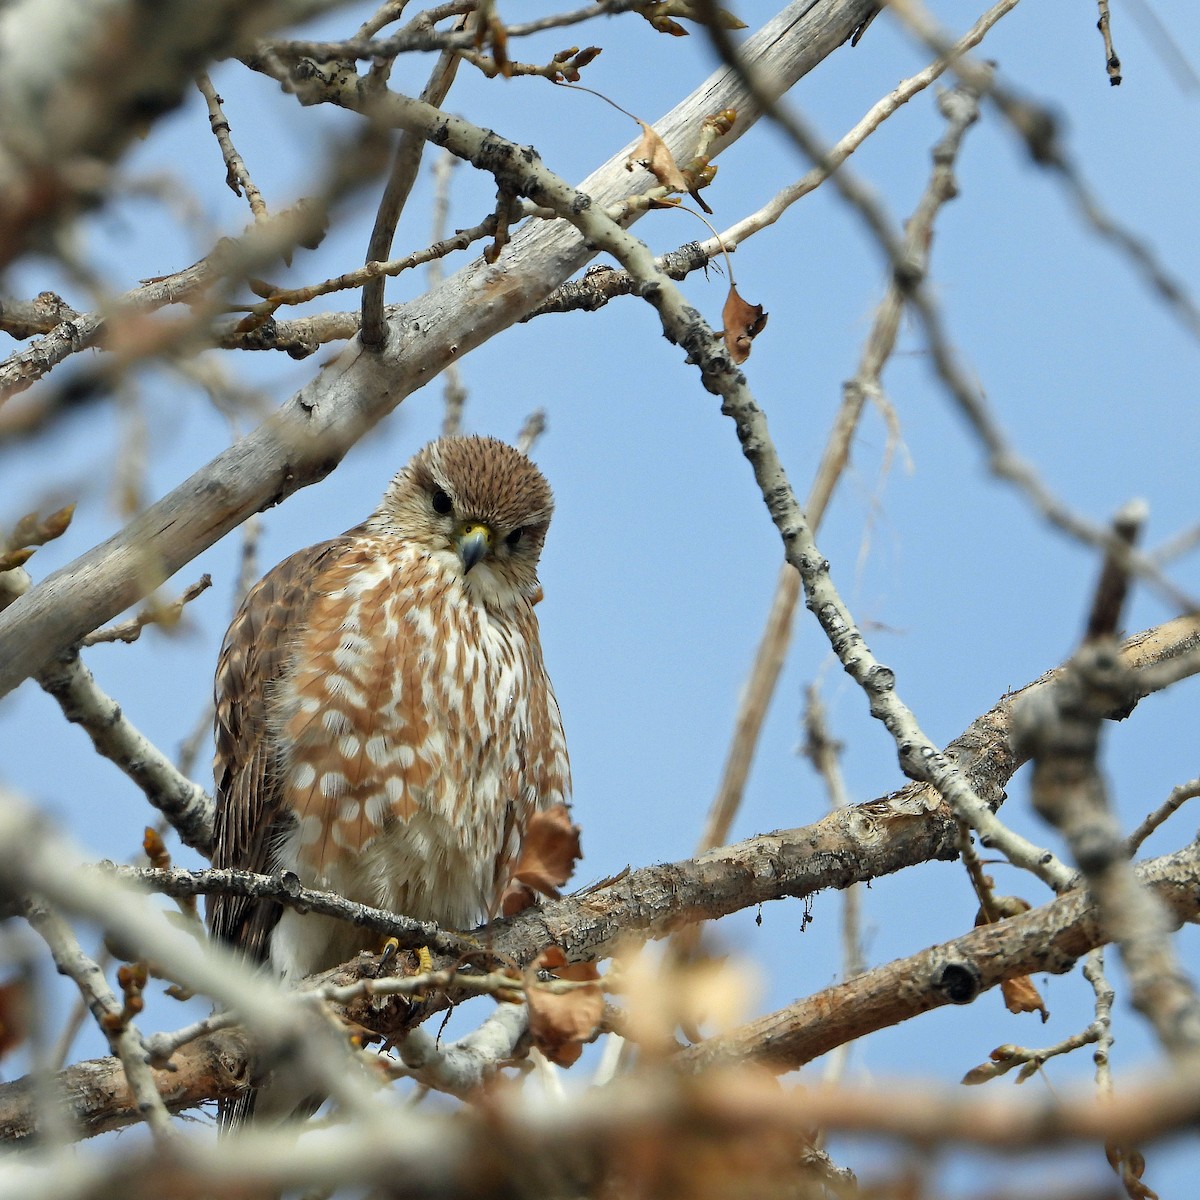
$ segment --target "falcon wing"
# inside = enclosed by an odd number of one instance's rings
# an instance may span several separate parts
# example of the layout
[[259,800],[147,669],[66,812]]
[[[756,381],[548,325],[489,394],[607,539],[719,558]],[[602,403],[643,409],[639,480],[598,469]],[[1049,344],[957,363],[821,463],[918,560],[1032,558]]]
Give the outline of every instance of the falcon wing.
[[[220,655],[215,681],[215,785],[216,809],[212,866],[270,873],[272,852],[291,817],[281,809],[282,753],[269,719],[273,689],[290,668],[292,649],[314,599],[313,582],[349,543],[350,534],[299,551],[284,560],[251,589],[228,629]],[[267,960],[269,935],[283,912],[277,901],[229,895],[211,895],[206,904],[211,936],[237,948],[252,962]]]

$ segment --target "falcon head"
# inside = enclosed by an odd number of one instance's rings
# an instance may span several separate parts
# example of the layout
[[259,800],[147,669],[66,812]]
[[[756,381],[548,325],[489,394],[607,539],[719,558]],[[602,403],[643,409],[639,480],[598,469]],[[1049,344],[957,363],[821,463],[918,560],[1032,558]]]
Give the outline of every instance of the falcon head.
[[462,577],[469,591],[490,606],[503,607],[520,599],[533,600],[539,592],[537,565],[553,509],[552,493],[542,474],[525,455],[497,439],[485,437],[447,437],[425,446],[392,480],[377,511],[367,521],[367,529],[412,541],[437,560],[444,569]]

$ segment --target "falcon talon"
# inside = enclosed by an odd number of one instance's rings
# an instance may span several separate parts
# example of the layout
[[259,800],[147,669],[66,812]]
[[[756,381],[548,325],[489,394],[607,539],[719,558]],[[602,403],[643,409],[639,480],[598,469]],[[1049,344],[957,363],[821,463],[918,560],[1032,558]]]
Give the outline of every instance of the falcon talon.
[[392,959],[396,957],[400,948],[398,940],[394,937],[388,937],[384,943],[376,966],[375,977],[379,978],[383,976],[388,965]]
[[[292,872],[302,885],[449,929],[471,928],[496,911],[534,816],[570,798],[570,769],[559,709],[543,661],[534,606],[542,594],[536,571],[553,510],[553,496],[543,475],[524,454],[490,437],[452,437],[426,445],[392,480],[375,512],[345,534],[290,555],[250,590],[226,635],[216,673],[216,813],[212,866],[270,874]],[[284,908],[273,898],[210,896],[207,921],[213,937],[290,980],[334,967],[359,952],[361,933],[346,921]],[[220,1106],[221,1125],[235,1124],[253,1113],[255,1088],[245,1098]],[[423,974],[433,966],[427,947],[420,963]],[[399,946],[379,961],[389,965]]]

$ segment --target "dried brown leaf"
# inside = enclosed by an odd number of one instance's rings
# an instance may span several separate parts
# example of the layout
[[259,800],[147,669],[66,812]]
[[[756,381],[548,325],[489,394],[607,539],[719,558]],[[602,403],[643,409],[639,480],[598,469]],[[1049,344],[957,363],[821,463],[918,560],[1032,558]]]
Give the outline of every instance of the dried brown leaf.
[[30,998],[28,986],[24,980],[14,980],[0,986],[0,1056],[22,1043],[28,1035],[30,1012]]
[[1043,1024],[1048,1020],[1049,1014],[1039,993],[1029,977],[1023,976],[1001,982],[1001,989],[1007,1009],[1012,1013],[1033,1012],[1040,1012]]
[[537,903],[537,897],[531,888],[524,884],[513,881],[507,885],[502,896],[500,904],[500,915],[506,918],[514,916],[533,906]]
[[145,826],[142,848],[151,866],[157,869],[169,868],[171,864],[171,856],[158,830],[150,826]]
[[559,804],[535,814],[528,825],[517,865],[513,873],[514,879],[551,898],[557,898],[559,894],[557,889],[567,882],[582,855],[580,843],[580,828],[571,821],[569,809],[565,804]]
[[640,141],[626,161],[626,169],[632,171],[635,165],[641,165],[652,173],[661,185],[680,192],[689,190],[689,182],[677,165],[668,147],[655,130],[644,122],[639,122],[643,131]]
[[1126,1194],[1133,1200],[1159,1200],[1158,1194],[1141,1180],[1146,1166],[1144,1157],[1138,1149],[1121,1147],[1111,1143],[1106,1143],[1105,1152],[1109,1165],[1119,1175]]
[[[531,1038],[539,1050],[551,1061],[561,1066],[570,1066],[581,1056],[583,1044],[595,1038],[604,1010],[603,993],[597,982],[601,977],[594,963],[568,964],[560,947],[550,945],[535,959],[526,973],[526,990]],[[556,993],[537,982],[538,970],[550,971],[559,979],[583,984],[566,992]]]
[[493,59],[500,74],[505,78],[513,78],[513,66],[507,54],[507,30],[501,19],[497,15],[492,15],[488,23],[488,32]]
[[723,339],[733,361],[739,365],[748,359],[753,341],[767,324],[768,316],[761,305],[751,305],[742,298],[732,284],[721,313],[724,324]]

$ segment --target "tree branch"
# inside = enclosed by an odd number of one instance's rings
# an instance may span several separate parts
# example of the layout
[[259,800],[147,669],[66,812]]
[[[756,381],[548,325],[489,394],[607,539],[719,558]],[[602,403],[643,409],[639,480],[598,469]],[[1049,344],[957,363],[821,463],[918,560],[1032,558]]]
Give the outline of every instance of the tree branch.
[[[1082,888],[1017,917],[981,925],[959,938],[874,969],[754,1021],[728,1035],[711,1039],[682,1051],[676,1061],[694,1071],[728,1062],[757,1061],[779,1072],[795,1069],[833,1048],[947,1004],[969,1004],[1002,981],[1039,972],[1066,973],[1082,955],[1112,939],[1100,912]],[[1200,914],[1200,845],[1194,843],[1184,849],[1140,866],[1136,872],[1142,884],[1164,905],[1177,925]]]
[[[426,295],[391,311],[394,333],[384,351],[370,355],[355,343],[273,415],[104,543],[44,580],[0,616],[0,695],[5,694],[52,656],[136,601],[251,514],[326,476],[358,439],[408,395],[461,356],[517,321],[596,253],[577,232],[559,221],[522,227],[495,266],[475,262]],[[786,88],[844,42],[872,0],[831,0],[819,6],[796,0],[745,44],[743,53]],[[736,125],[712,152],[726,148],[753,123],[757,115],[735,73],[721,69],[656,126],[669,145],[685,146],[705,115],[731,106],[740,112]],[[628,148],[602,166],[580,186],[593,205],[602,207],[630,193],[637,185],[624,166]]]

